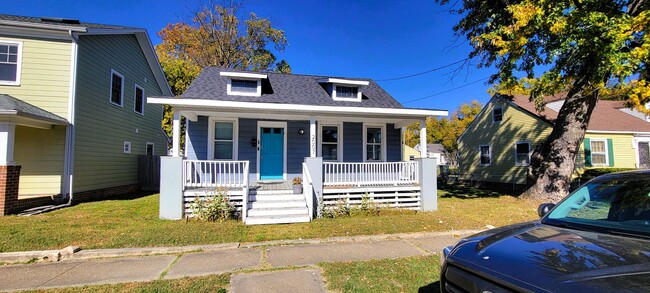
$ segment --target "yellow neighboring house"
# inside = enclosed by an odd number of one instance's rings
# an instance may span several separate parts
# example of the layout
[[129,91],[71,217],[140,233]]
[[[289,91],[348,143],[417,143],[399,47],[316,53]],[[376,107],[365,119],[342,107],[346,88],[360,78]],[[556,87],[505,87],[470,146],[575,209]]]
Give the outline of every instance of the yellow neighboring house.
[[130,191],[138,188],[138,155],[150,154],[165,155],[167,147],[167,138],[161,129],[162,105],[145,104],[148,95],[172,95],[145,29],[87,23],[70,19],[30,17],[7,15],[0,15],[0,179],[0,216],[35,206],[70,202],[74,195],[75,200],[100,198]]
[[[534,104],[525,96],[519,95],[512,97],[494,95],[458,140],[459,148],[459,169],[461,180],[517,184],[526,184],[528,168],[532,151],[544,142],[552,130],[553,124],[564,101],[565,95],[544,97],[547,103],[545,109],[541,112],[536,111]],[[576,173],[581,173],[585,168],[598,167],[627,168],[650,168],[649,148],[650,138],[650,122],[645,114],[624,107],[623,102],[600,100],[595,108],[576,162]]]

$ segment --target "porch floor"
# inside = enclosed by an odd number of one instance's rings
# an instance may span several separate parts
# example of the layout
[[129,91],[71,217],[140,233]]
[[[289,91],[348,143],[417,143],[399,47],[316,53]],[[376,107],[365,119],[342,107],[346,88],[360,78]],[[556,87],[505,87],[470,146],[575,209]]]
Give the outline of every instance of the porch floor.
[[293,188],[292,184],[287,181],[268,182],[254,181],[252,181],[250,187],[251,190],[262,191],[267,191],[288,190],[292,190]]
[[396,184],[382,184],[376,183],[374,184],[360,184],[362,185],[353,184],[331,185],[323,186],[324,189],[346,189],[367,188],[380,188],[401,187],[416,187],[420,185],[416,183],[399,184],[395,185]]

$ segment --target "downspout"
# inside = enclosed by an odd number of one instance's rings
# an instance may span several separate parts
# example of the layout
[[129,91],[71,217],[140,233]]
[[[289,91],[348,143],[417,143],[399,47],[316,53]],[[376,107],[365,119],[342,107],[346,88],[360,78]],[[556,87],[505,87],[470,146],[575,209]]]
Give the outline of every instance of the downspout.
[[68,120],[69,124],[66,128],[66,136],[64,156],[64,168],[61,189],[62,196],[68,198],[67,203],[51,206],[47,206],[30,209],[20,214],[21,215],[28,216],[43,213],[72,205],[73,197],[74,151],[74,136],[75,110],[76,88],[77,58],[78,52],[77,35],[71,31],[68,31],[72,42],[71,45],[70,82],[69,89],[68,114]]
[[64,163],[64,187],[63,194],[68,194],[68,201],[64,206],[71,206],[73,199],[73,185],[74,163],[74,153],[75,131],[76,86],[77,66],[78,48],[77,39],[77,35],[70,30],[69,33],[72,43],[70,70],[70,82],[68,108],[68,119],[70,124],[66,129],[66,147]]

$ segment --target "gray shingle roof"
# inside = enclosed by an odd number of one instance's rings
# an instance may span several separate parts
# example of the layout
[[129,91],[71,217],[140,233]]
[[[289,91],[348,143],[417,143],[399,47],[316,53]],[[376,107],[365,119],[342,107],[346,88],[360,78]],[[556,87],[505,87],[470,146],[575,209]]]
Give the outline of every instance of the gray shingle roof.
[[220,71],[235,72],[246,72],[207,66],[195,79],[181,97],[187,99],[202,99],[228,101],[287,104],[356,107],[391,108],[405,108],[371,79],[347,78],[342,79],[368,81],[369,85],[360,87],[363,97],[362,102],[342,101],[334,101],[326,89],[316,80],[331,77],[293,74],[273,73],[264,73],[268,78],[262,82],[262,95],[259,97],[227,95],[226,89],[228,77],[220,76]]
[[18,99],[9,95],[4,94],[0,94],[0,113],[4,112],[15,111],[15,115],[32,117],[40,120],[44,120],[57,123],[55,124],[68,124],[68,121],[64,118],[40,108]]
[[77,27],[82,28],[105,29],[133,29],[133,27],[120,26],[114,25],[99,24],[82,22],[78,23],[70,23],[67,21],[57,21],[57,18],[45,17],[38,17],[20,16],[12,15],[0,14],[0,20],[19,22],[29,23],[34,24],[46,24],[64,26]]

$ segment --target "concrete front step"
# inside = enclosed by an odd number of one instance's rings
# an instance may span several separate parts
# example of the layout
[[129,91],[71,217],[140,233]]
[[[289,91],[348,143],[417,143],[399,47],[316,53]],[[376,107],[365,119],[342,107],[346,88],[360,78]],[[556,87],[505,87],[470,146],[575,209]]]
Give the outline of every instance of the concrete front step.
[[302,207],[306,207],[306,203],[304,199],[302,200],[276,200],[262,201],[248,202],[247,209],[270,208],[287,208]]
[[280,224],[293,223],[308,222],[311,220],[307,214],[303,216],[250,216],[246,218],[245,223],[249,225],[264,224]]
[[275,201],[288,200],[292,201],[296,200],[300,200],[304,201],[305,197],[301,194],[296,195],[294,194],[249,194],[248,199],[250,202],[261,201]]
[[249,209],[246,214],[250,217],[254,217],[258,216],[262,217],[267,216],[290,216],[301,215],[308,216],[309,211],[307,207],[296,207],[292,208],[263,208]]

